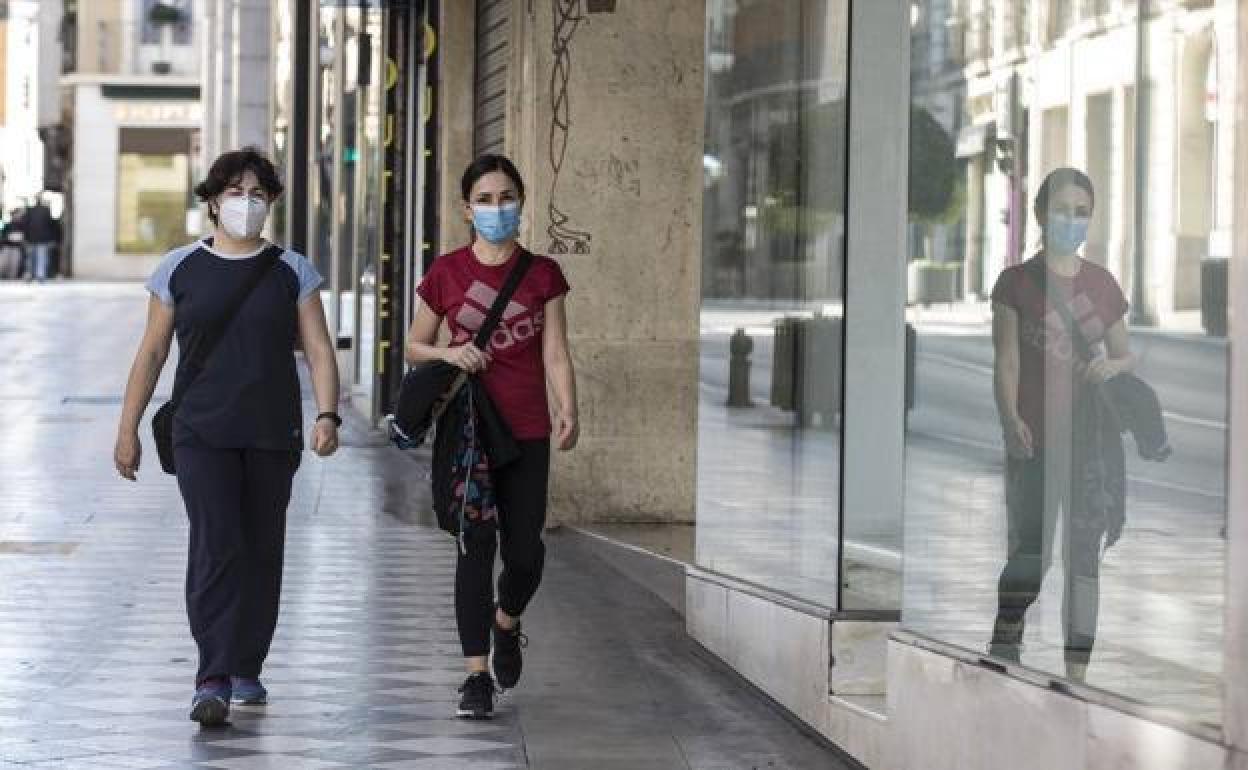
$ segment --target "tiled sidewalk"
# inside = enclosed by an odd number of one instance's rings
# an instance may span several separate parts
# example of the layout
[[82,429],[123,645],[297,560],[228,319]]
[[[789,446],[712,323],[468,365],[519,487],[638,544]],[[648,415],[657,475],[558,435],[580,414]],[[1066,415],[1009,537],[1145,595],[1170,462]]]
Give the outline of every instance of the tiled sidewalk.
[[137,286],[0,286],[0,343],[4,364],[0,403],[6,412],[0,431],[0,767],[111,768],[506,768],[837,768],[841,761],[783,718],[684,638],[679,618],[654,599],[552,538],[548,578],[525,628],[533,639],[521,688],[502,699],[495,722],[465,723],[449,717],[462,676],[451,601],[454,550],[444,534],[390,515],[420,520],[410,488],[423,486],[422,469],[358,430],[348,431],[343,451],[327,461],[305,454],[290,510],[283,611],[265,679],[273,693],[269,707],[237,708],[228,729],[203,730],[186,719],[196,654],[185,621],[182,593],[186,526],[174,481],[157,470],[149,447],[139,484],[124,483],[111,470],[112,442],[127,368],[142,324],[144,296]]
[[448,718],[462,677],[450,600],[454,553],[442,534],[384,516],[382,448],[356,444],[328,462],[306,453],[291,504],[282,617],[265,678],[274,695],[268,708],[236,709],[229,730],[201,730],[186,719],[195,661],[182,598],[186,526],[174,480],[160,473],[149,450],[137,486],[118,480],[111,467],[111,445],[127,368],[142,321],[144,295],[133,286],[0,288],[0,339],[6,363],[0,399],[9,413],[0,446],[0,763],[62,768],[283,767],[501,768],[525,765],[514,709],[503,707],[495,723],[470,724]]

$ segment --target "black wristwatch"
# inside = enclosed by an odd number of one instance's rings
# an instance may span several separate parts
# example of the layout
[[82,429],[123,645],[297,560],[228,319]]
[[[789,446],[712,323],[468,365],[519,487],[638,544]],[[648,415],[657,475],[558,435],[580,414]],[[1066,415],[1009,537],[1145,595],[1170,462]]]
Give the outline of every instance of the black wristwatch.
[[336,412],[328,411],[319,414],[316,419],[316,423],[323,419],[330,419],[335,425],[335,427],[341,427],[343,421],[340,415],[339,416]]

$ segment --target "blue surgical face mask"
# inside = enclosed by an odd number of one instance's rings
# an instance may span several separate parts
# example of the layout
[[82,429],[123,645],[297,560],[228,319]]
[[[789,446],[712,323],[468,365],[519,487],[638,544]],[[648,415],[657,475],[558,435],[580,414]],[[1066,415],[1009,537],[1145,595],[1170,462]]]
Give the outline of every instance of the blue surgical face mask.
[[1048,251],[1061,255],[1068,255],[1075,254],[1081,245],[1086,241],[1090,222],[1089,218],[1056,213],[1049,216],[1045,231],[1045,244]]
[[513,202],[496,206],[484,204],[473,204],[473,226],[476,232],[488,242],[496,244],[505,242],[515,237],[518,232],[521,216],[519,203]]

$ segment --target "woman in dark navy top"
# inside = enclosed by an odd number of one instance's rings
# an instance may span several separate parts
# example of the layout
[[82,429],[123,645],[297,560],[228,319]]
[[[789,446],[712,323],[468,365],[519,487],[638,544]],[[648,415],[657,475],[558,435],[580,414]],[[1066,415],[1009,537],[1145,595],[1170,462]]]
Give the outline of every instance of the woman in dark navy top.
[[[464,217],[476,236],[471,244],[436,259],[417,290],[422,301],[405,343],[407,361],[444,360],[476,375],[521,449],[519,459],[493,472],[498,538],[490,530],[470,532],[458,557],[455,588],[457,623],[468,675],[457,712],[460,717],[487,718],[492,714],[495,685],[487,665],[492,646],[494,675],[502,688],[514,687],[521,674],[521,647],[528,639],[521,634],[519,618],[539,586],[544,561],[543,528],[545,520],[551,443],[566,451],[576,446],[579,432],[574,373],[567,340],[564,301],[569,288],[558,262],[547,257],[535,257],[515,290],[485,350],[477,348],[472,341],[523,249],[516,241],[525,186],[513,163],[500,155],[483,155],[466,170],[461,181]],[[497,604],[492,584],[495,555],[500,546],[503,566],[499,579]],[[434,344],[444,319],[452,339],[446,348]]]
[[128,381],[115,452],[117,472],[133,482],[140,465],[139,425],[165,363],[175,334],[182,352],[220,318],[257,269],[263,271],[210,352],[199,375],[192,377],[185,356],[180,356],[174,390],[185,393],[174,417],[174,451],[178,483],[187,509],[190,531],[186,599],[188,616],[200,657],[190,718],[203,724],[223,724],[231,703],[264,703],[268,695],[259,680],[277,622],[283,559],[286,511],[304,443],[300,392],[294,350],[302,342],[320,414],[312,431],[311,448],[322,457],[337,449],[339,381],[335,356],[318,291],[323,280],[304,256],[262,240],[261,234],[269,207],[283,192],[274,164],[251,148],[222,155],[196,190],[215,227],[212,237],[174,250],[165,257],[147,283],[150,297],[147,326]]

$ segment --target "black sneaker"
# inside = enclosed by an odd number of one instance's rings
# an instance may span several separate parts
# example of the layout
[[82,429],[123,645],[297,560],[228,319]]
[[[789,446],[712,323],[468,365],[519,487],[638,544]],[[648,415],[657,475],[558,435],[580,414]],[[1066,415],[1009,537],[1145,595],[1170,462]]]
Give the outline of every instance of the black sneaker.
[[456,712],[456,717],[470,719],[490,719],[493,715],[493,697],[495,693],[495,683],[488,672],[478,672],[468,676],[464,683],[458,691],[462,696]]
[[1021,664],[1021,657],[1022,645],[1019,643],[1009,643],[993,642],[989,644],[987,651],[990,656],[1002,659],[1017,664]]
[[492,633],[493,643],[493,651],[492,668],[499,687],[509,689],[515,687],[520,678],[522,670],[522,648],[527,646],[528,638],[521,632],[521,625],[518,620],[512,630],[502,629],[495,620]]

